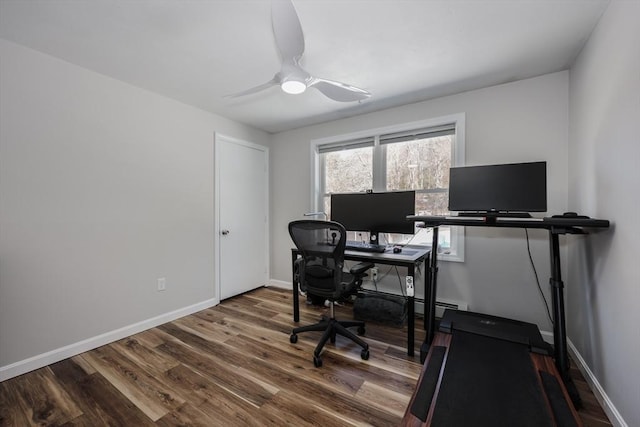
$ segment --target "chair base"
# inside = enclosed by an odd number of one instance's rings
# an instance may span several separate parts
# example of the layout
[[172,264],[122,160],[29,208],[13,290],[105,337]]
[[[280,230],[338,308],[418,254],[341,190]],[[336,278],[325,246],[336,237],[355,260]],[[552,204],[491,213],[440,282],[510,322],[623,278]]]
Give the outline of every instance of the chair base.
[[365,331],[365,322],[361,321],[340,321],[334,318],[327,318],[316,324],[298,327],[293,329],[290,338],[291,343],[297,342],[297,334],[301,332],[316,331],[325,331],[314,351],[314,355],[313,359],[315,367],[319,367],[323,364],[320,355],[326,343],[329,339],[335,344],[337,334],[348,338],[362,347],[361,358],[366,361],[369,357],[369,348],[368,344],[348,329],[350,327],[358,327],[358,334],[363,335]]

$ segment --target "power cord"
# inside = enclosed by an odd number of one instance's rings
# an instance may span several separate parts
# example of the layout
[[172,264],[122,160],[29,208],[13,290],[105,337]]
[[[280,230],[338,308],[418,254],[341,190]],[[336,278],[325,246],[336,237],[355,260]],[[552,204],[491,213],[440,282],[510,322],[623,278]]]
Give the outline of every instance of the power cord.
[[[417,233],[415,233],[406,241],[398,243],[394,243],[401,246],[405,246],[411,244],[413,240],[417,237]],[[383,236],[384,237],[385,243],[383,243],[387,246],[392,244],[390,243],[389,242],[389,234],[391,233],[380,233],[380,239],[381,241]]]
[[397,266],[394,266],[396,274],[398,278],[400,290],[403,297],[406,297],[403,287],[402,283],[402,279],[398,270]]
[[525,227],[524,232],[525,230],[527,249],[529,258],[534,274],[537,286],[544,303],[548,318],[552,326],[554,326],[554,322],[551,315],[548,302],[542,290],[537,272],[532,256],[530,246],[528,230]]

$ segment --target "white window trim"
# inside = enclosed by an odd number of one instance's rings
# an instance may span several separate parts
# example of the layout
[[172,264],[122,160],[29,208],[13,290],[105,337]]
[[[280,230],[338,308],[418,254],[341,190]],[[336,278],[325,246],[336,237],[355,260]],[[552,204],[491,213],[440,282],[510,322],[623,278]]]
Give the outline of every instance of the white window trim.
[[[464,166],[466,146],[465,141],[465,112],[418,121],[405,123],[328,137],[316,139],[310,142],[311,189],[310,211],[315,212],[320,208],[321,193],[319,195],[322,169],[319,163],[318,147],[327,144],[367,137],[374,135],[387,134],[421,128],[435,127],[440,125],[454,123],[455,127],[456,141],[453,152],[452,166]],[[465,236],[465,227],[455,227],[457,232],[452,232],[452,237],[456,242],[456,255],[442,253],[438,255],[439,260],[447,261],[464,262]]]

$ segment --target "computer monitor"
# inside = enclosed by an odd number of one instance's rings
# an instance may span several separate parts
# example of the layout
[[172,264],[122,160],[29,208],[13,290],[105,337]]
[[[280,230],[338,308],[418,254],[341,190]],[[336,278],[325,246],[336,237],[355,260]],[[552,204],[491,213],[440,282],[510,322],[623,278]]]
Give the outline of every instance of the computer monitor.
[[415,191],[400,191],[394,192],[343,193],[331,195],[331,220],[341,223],[349,231],[370,232],[370,242],[378,244],[378,233],[414,234],[414,222],[406,219],[407,215],[415,215]]
[[461,167],[450,168],[449,195],[449,210],[463,212],[473,211],[496,215],[512,212],[545,212],[547,208],[546,161],[535,162]]

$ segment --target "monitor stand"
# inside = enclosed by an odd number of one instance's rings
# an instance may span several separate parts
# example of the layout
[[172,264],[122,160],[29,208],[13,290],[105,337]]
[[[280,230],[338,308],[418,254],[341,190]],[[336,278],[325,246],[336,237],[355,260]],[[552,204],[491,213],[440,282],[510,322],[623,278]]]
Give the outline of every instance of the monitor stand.
[[378,232],[371,231],[370,234],[370,244],[379,245],[379,236]]

